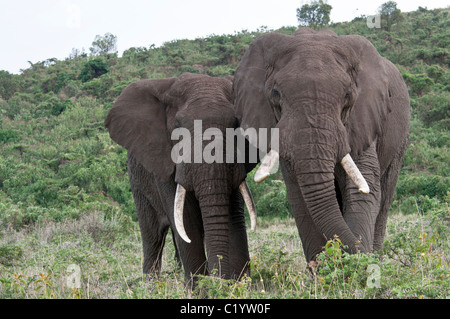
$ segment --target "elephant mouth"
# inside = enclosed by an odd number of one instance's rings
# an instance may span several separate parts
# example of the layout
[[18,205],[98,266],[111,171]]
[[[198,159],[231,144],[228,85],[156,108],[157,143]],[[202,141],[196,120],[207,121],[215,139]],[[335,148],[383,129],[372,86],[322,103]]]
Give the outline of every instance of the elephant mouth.
[[[351,154],[346,154],[340,162],[345,171],[350,178],[355,184],[358,188],[360,193],[365,194],[369,194],[370,190],[368,185],[366,181],[350,155]],[[271,150],[265,157],[262,162],[259,168],[256,172],[254,178],[255,182],[259,183],[263,182],[266,178],[270,176],[274,169],[278,165],[279,159],[279,153],[275,150]]]
[[[183,211],[185,198],[186,194],[186,190],[181,184],[177,184],[177,185],[174,203],[174,215],[175,227],[178,233],[182,239],[188,243],[191,243],[191,241],[185,230],[183,219]],[[245,180],[239,185],[239,190],[243,198],[248,211],[250,216],[251,228],[252,232],[256,229],[256,225],[257,219],[255,204],[252,195],[248,186]]]

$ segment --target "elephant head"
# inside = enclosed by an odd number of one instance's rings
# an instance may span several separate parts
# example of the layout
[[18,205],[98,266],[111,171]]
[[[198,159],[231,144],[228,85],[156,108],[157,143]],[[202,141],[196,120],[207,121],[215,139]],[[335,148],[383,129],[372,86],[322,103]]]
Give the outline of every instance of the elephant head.
[[238,118],[243,128],[279,128],[279,150],[272,149],[266,156],[254,177],[258,183],[268,176],[271,168],[279,157],[290,165],[291,174],[304,201],[308,213],[319,233],[329,239],[337,234],[350,251],[357,251],[358,239],[344,220],[336,195],[334,170],[340,162],[361,193],[368,194],[371,190],[352,160],[364,152],[379,136],[390,107],[388,101],[390,94],[388,86],[388,71],[384,60],[369,41],[359,36],[338,36],[330,31],[314,31],[308,28],[301,28],[292,35],[286,35],[273,33],[264,35],[253,41],[244,55],[235,74],[234,83],[234,101]]
[[[173,215],[169,219],[181,238],[190,244],[189,229],[184,229],[183,209],[185,205],[186,191],[194,193],[201,211],[204,234],[204,243],[208,257],[208,269],[220,268],[222,275],[227,276],[243,269],[230,269],[230,227],[232,211],[241,199],[235,199],[240,190],[250,213],[253,229],[255,220],[254,206],[245,181],[247,172],[244,164],[223,162],[206,163],[201,157],[207,142],[200,136],[200,144],[188,143],[192,148],[182,150],[193,155],[188,161],[178,161],[179,152],[174,152],[174,147],[179,141],[171,138],[177,129],[185,129],[189,134],[192,141],[209,129],[219,130],[225,136],[225,129],[238,127],[231,101],[232,77],[219,78],[185,73],[178,77],[142,80],[132,83],[123,91],[108,115],[105,123],[113,140],[127,149],[138,162],[159,181],[173,180],[177,183],[172,209]],[[195,121],[201,120],[201,132],[195,132]],[[200,154],[200,161],[195,160]]]

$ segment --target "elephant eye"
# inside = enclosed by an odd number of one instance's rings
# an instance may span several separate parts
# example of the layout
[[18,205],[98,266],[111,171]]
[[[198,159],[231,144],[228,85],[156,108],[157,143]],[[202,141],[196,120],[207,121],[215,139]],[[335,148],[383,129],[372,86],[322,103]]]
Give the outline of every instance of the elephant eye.
[[350,99],[352,96],[351,92],[347,92],[345,96],[346,99]]
[[281,99],[281,95],[279,91],[277,89],[273,89],[272,92],[272,98],[275,103],[279,103],[280,99]]
[[281,104],[280,99],[281,101],[281,95],[279,91],[275,89],[273,89],[272,92],[272,100],[273,104],[272,105],[275,117],[277,121],[279,121],[281,117]]

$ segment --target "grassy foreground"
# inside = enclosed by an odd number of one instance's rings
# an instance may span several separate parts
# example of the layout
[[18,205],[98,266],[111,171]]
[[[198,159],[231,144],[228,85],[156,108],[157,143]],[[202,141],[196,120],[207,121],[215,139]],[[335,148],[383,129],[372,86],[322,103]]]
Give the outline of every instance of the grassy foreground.
[[[341,252],[339,239],[331,240],[310,271],[306,265],[295,223],[292,218],[278,219],[260,219],[257,231],[248,233],[251,258],[251,275],[238,282],[209,277],[200,278],[198,287],[192,292],[185,289],[183,271],[176,266],[171,236],[168,236],[164,254],[162,274],[155,278],[147,278],[141,274],[142,252],[138,224],[125,215],[117,214],[108,216],[101,213],[92,213],[75,220],[68,220],[61,222],[43,221],[18,232],[11,228],[4,228],[0,235],[0,298],[56,298],[60,299],[151,298],[310,298],[450,298],[450,249],[449,208],[430,212],[423,216],[417,213],[408,215],[396,214],[390,217],[384,249],[376,254],[362,255],[348,255]],[[73,288],[79,280],[80,289]]]

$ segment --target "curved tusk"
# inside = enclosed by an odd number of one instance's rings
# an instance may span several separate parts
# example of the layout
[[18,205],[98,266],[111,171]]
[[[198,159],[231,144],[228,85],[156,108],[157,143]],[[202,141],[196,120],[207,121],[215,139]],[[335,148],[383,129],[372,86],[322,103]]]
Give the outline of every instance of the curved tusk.
[[276,151],[272,149],[264,158],[259,168],[256,172],[254,176],[254,178],[255,182],[259,183],[263,181],[270,175],[272,171],[278,163],[279,161],[279,153]]
[[241,192],[249,213],[251,226],[251,230],[254,231],[256,227],[257,218],[255,204],[252,195],[248,186],[245,180],[240,184],[239,189],[240,193]]
[[182,185],[178,184],[177,185],[177,186],[174,203],[174,213],[175,227],[178,233],[182,239],[188,243],[192,242],[191,241],[186,233],[184,226],[183,217],[183,211],[186,192],[186,190]]
[[370,192],[369,186],[354,162],[349,153],[348,155],[347,153],[341,161],[341,164],[346,172],[353,181],[358,188],[360,193],[367,194]]

